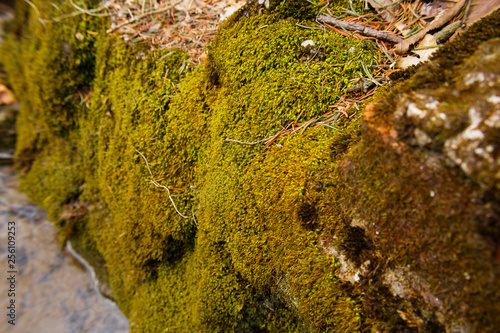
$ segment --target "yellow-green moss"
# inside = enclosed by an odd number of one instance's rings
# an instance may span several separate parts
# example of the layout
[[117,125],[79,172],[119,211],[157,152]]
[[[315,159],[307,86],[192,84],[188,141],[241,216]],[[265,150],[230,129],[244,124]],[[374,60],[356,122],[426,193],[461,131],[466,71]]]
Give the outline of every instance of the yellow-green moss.
[[[185,67],[187,57],[178,50],[150,51],[144,46],[127,44],[114,37],[104,35],[101,20],[85,16],[42,25],[30,9],[27,26],[15,25],[4,47],[17,56],[3,59],[15,90],[24,105],[18,121],[17,161],[24,170],[23,189],[38,203],[48,209],[50,218],[60,227],[64,239],[68,238],[99,267],[100,276],[109,284],[121,309],[130,318],[132,331],[277,332],[439,331],[460,324],[459,312],[441,311],[438,305],[470,301],[472,311],[466,316],[467,324],[487,330],[493,326],[498,309],[494,291],[483,292],[498,280],[479,277],[481,272],[498,272],[498,265],[480,254],[486,249],[468,235],[475,227],[474,219],[490,215],[497,203],[489,207],[477,186],[438,158],[439,172],[433,175],[434,162],[425,151],[393,149],[405,142],[409,123],[395,118],[396,100],[410,90],[449,81],[454,68],[473,53],[458,42],[459,62],[441,55],[442,71],[419,70],[404,87],[386,92],[376,105],[377,112],[362,124],[361,119],[338,121],[335,128],[316,128],[283,138],[263,151],[264,144],[247,145],[224,139],[254,142],[276,133],[289,121],[303,122],[327,112],[338,99],[339,91],[363,74],[362,62],[369,66],[376,52],[372,44],[318,29],[308,29],[318,9],[303,1],[274,2],[268,12],[252,1],[222,26],[209,50],[207,65],[197,68]],[[422,287],[408,272],[409,297],[399,297],[390,283],[396,274],[413,271],[424,272]],[[42,1],[33,1],[45,19],[71,9],[63,4],[60,11]],[[452,274],[465,271],[472,276],[473,285],[464,293],[456,288],[463,279]],[[396,128],[401,135],[394,143],[382,135],[387,126]],[[67,204],[82,205],[83,217],[68,216]],[[306,60],[311,50],[300,45],[310,38],[316,45],[315,59]],[[441,297],[448,290],[438,284],[445,279],[459,296]],[[492,310],[484,315],[477,312],[483,303]],[[483,41],[499,34],[479,32]],[[170,188],[171,199],[165,189],[154,186],[151,180]],[[337,1],[336,7],[349,7],[349,1]],[[429,188],[439,195],[430,199]],[[77,31],[84,35],[83,41],[75,37]],[[435,296],[444,302],[436,305]],[[96,37],[87,30],[100,32]]]
[[18,113],[18,107],[13,105],[7,106],[2,106],[0,110],[0,148],[3,152],[7,152],[12,153],[14,150],[16,139],[16,134],[14,129],[15,125],[16,118]]

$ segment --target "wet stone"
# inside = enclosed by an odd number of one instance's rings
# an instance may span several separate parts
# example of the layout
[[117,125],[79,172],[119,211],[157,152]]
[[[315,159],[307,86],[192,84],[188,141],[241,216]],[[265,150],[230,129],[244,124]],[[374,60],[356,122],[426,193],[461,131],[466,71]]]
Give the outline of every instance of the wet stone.
[[[7,221],[16,221],[16,295],[15,300],[17,316],[14,327],[5,320],[0,320],[0,332],[121,332],[128,332],[128,321],[115,304],[104,298],[98,293],[91,275],[77,260],[66,251],[60,251],[57,229],[47,221],[46,212],[35,206],[22,194],[16,190],[16,177],[8,167],[0,165],[0,245],[0,266],[7,267],[7,252],[3,245],[7,240]],[[7,295],[8,284],[2,283],[0,287],[0,295]],[[6,297],[0,297],[0,306],[5,309],[10,299]]]

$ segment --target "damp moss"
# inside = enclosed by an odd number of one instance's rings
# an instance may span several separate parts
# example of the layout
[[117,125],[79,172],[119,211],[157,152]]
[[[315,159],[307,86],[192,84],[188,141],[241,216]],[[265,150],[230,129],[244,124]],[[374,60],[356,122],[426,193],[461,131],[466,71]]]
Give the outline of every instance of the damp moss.
[[[276,132],[288,120],[302,121],[325,113],[338,96],[330,92],[344,86],[361,72],[360,60],[342,69],[332,65],[334,55],[368,60],[374,51],[364,43],[299,27],[296,20],[281,21],[270,15],[259,15],[237,21],[226,34],[223,29],[210,50],[209,72],[203,67],[187,74],[178,87],[165,79],[166,65],[158,61],[164,54],[141,55],[143,51],[122,46],[99,45],[99,52],[107,52],[105,57],[98,54],[97,80],[94,93],[102,99],[95,99],[90,112],[103,115],[99,120],[99,131],[95,136],[98,154],[95,184],[113,216],[113,222],[101,229],[100,251],[104,254],[111,273],[110,280],[118,301],[134,321],[137,330],[154,330],[162,325],[185,330],[195,327],[208,331],[252,330],[260,327],[278,331],[286,327],[293,331],[306,327],[317,329],[329,327],[359,327],[361,323],[356,301],[338,290],[334,261],[323,257],[318,249],[307,244],[315,237],[298,223],[291,231],[289,247],[296,253],[281,264],[282,242],[274,243],[265,255],[269,265],[275,261],[276,269],[257,270],[263,258],[248,256],[247,250],[266,242],[265,238],[244,236],[249,230],[237,231],[237,225],[247,228],[256,223],[254,214],[241,212],[239,207],[247,205],[255,212],[264,208],[265,200],[257,200],[257,193],[241,186],[261,182],[257,167],[261,162],[263,145],[251,146],[228,142],[223,139],[256,140]],[[165,269],[179,274],[168,279],[187,280],[188,284],[177,281],[171,288],[187,291],[183,302],[176,301],[178,294],[162,305],[177,304],[176,315],[148,320],[141,300],[166,294],[159,286],[165,283]],[[303,167],[289,163],[298,179],[292,180],[285,206],[287,213],[296,221],[295,208],[301,195],[304,179],[316,156],[305,158]],[[300,59],[301,41],[312,38],[332,57],[321,63],[308,63]],[[196,211],[196,219],[184,219],[174,210],[166,192],[152,186],[146,164],[137,151],[145,155],[155,179],[172,188],[173,198],[180,213],[189,217]],[[301,271],[313,261],[317,267],[311,279],[301,278],[299,273],[284,276],[301,260]],[[274,221],[283,211],[278,211],[260,222],[260,228]],[[330,305],[318,315],[319,299],[329,299]],[[333,134],[333,129],[318,130],[324,141]],[[238,65],[232,63],[241,51],[249,52],[242,55]],[[281,276],[287,288],[276,286]],[[264,23],[273,33],[259,29]],[[137,289],[149,296],[136,297]],[[254,39],[263,41],[253,45],[246,41]],[[305,291],[314,286],[318,289],[310,294]],[[182,64],[178,62],[170,71],[179,69]],[[154,205],[141,206],[141,202],[154,202]],[[246,271],[248,265],[254,266],[254,272]],[[193,319],[180,325],[187,316]],[[340,76],[341,69],[349,74]],[[218,75],[217,82],[210,78]],[[304,254],[311,259],[299,258]]]
[[[495,229],[497,202],[482,191],[479,185],[448,163],[441,150],[444,141],[469,125],[465,119],[443,136],[428,130],[436,143],[424,148],[412,143],[415,124],[400,114],[408,94],[415,89],[430,90],[452,80],[452,73],[477,50],[478,40],[470,47],[459,40],[453,44],[460,60],[449,60],[449,48],[405,82],[387,91],[368,107],[365,117],[338,121],[334,127],[311,128],[280,139],[268,147],[256,142],[278,132],[289,122],[301,123],[325,113],[339,98],[340,90],[356,79],[378,54],[372,44],[310,27],[316,10],[307,1],[273,3],[268,11],[252,1],[220,28],[208,52],[207,64],[194,69],[180,50],[151,51],[144,45],[130,45],[103,32],[102,20],[84,16],[66,21],[41,24],[32,10],[24,6],[28,23],[15,25],[5,45],[17,57],[2,58],[23,106],[18,122],[17,161],[23,172],[22,188],[45,209],[61,231],[62,239],[70,239],[96,266],[123,312],[130,318],[132,332],[189,331],[221,332],[434,331],[471,328],[487,331],[494,327],[498,312],[495,243],[484,232]],[[461,38],[468,41],[475,32],[484,40],[494,38],[498,20],[494,19]],[[45,19],[72,9],[62,3],[60,8],[33,1]],[[300,46],[305,40],[313,40],[315,49]],[[349,7],[349,1],[337,1],[336,8]],[[442,69],[432,71],[433,64],[443,62]],[[453,310],[453,304],[464,304],[464,309]],[[23,66],[25,60],[33,61],[33,67]],[[461,114],[458,106],[449,114]]]
[[15,125],[16,118],[18,111],[16,105],[11,105],[9,106],[2,106],[0,109],[0,148],[3,152],[7,152],[11,153],[14,149],[16,140]]
[[[48,209],[50,218],[54,219],[59,206],[71,198],[80,178],[75,171],[79,158],[74,152],[74,140],[77,136],[70,131],[77,128],[76,119],[82,108],[82,101],[93,79],[94,72],[93,68],[94,60],[93,50],[94,36],[85,32],[99,29],[94,20],[86,17],[73,18],[62,22],[54,22],[48,19],[61,12],[70,10],[69,4],[60,4],[61,8],[57,11],[50,3],[42,2],[36,4],[38,12],[29,9],[28,3],[18,2],[17,6],[18,14],[4,43],[1,60],[9,72],[9,80],[22,104],[16,127],[18,136],[16,154],[17,164],[27,171],[36,163],[41,174],[32,173],[27,177],[32,177],[23,188],[31,193],[37,204]],[[58,179],[55,172],[51,174],[52,181],[46,180],[51,185],[41,185],[49,175],[51,167],[46,168],[47,164],[60,171],[62,177]],[[79,32],[84,33],[83,38],[79,39],[74,36]],[[35,161],[36,156],[40,157]]]

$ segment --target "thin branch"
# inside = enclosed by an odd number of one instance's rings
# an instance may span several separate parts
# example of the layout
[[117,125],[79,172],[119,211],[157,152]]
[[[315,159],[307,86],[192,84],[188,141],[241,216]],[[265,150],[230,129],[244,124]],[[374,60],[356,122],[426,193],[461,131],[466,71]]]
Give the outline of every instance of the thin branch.
[[462,25],[462,21],[458,19],[458,21],[452,23],[445,27],[434,35],[437,44],[441,44],[447,41],[455,32]]
[[261,143],[263,143],[273,138],[274,136],[274,135],[269,137],[258,141],[252,142],[245,142],[237,140],[231,139],[226,138],[224,141],[240,143],[241,144],[251,145],[255,145]]
[[25,0],[26,3],[32,7],[35,11],[38,17],[40,17],[40,13],[37,7],[29,0]]
[[394,43],[399,43],[403,41],[403,39],[396,35],[371,28],[358,23],[352,22],[343,21],[329,16],[323,15],[318,15],[318,21],[332,25],[339,28],[360,33],[362,35],[379,39],[387,41]]
[[157,187],[158,187],[162,188],[166,190],[168,194],[168,196],[176,212],[182,217],[186,219],[188,219],[192,217],[194,217],[194,213],[192,216],[187,216],[182,214],[178,209],[171,195],[170,190],[169,188],[156,182],[153,175],[148,162],[144,155],[138,150],[134,148],[137,153],[143,158],[146,164],[149,173],[151,177],[151,183]]

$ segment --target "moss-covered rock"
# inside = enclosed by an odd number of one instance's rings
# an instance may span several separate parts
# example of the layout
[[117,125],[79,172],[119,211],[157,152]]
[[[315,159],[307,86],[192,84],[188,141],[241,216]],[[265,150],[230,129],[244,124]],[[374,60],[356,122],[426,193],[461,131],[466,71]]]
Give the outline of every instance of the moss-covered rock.
[[[499,13],[484,21],[442,51],[407,80],[383,94],[367,107],[363,118],[339,120],[334,127],[316,127],[282,138],[267,146],[259,141],[275,134],[290,122],[302,123],[326,113],[352,79],[358,79],[378,53],[372,44],[310,27],[317,9],[306,1],[271,2],[268,9],[252,1],[221,27],[209,50],[207,65],[192,69],[186,56],[179,50],[152,51],[141,45],[130,45],[104,33],[103,21],[86,15],[57,21],[49,20],[73,9],[63,2],[55,6],[33,0],[44,21],[23,2],[3,49],[16,57],[1,57],[23,106],[18,121],[17,161],[23,172],[23,189],[39,204],[48,209],[50,218],[60,227],[62,241],[69,240],[89,258],[137,332],[177,331],[234,332],[318,332],[323,331],[494,332],[500,318],[498,240],[499,225],[498,180],[498,61]],[[348,1],[336,1],[335,6],[350,6]],[[314,46],[300,45],[310,39]]]
[[[500,141],[490,134],[498,123],[498,105],[492,97],[498,95],[498,38],[500,30],[496,23],[500,14],[498,10],[469,31],[457,41],[441,49],[431,62],[424,65],[405,83],[392,89],[366,108],[361,142],[350,151],[347,158],[338,164],[336,174],[345,183],[339,198],[350,197],[347,219],[351,227],[361,228],[374,246],[365,254],[373,268],[364,273],[370,280],[369,292],[364,294],[364,302],[370,302],[375,311],[388,311],[391,307],[386,305],[382,308],[374,303],[380,294],[373,295],[373,284],[387,286],[392,295],[404,301],[393,308],[408,325],[426,331],[438,324],[448,331],[470,332],[483,331],[494,332],[498,323],[499,297],[499,263],[498,256],[499,208],[497,182],[497,147]],[[481,77],[481,73],[487,77],[481,84],[469,84],[472,77]],[[325,251],[335,245],[326,244]]]
[[12,105],[0,105],[0,153],[6,154],[1,158],[3,163],[4,159],[10,161],[12,160],[12,156],[15,148],[16,137],[15,126],[16,117],[18,113],[19,106],[17,103]]

